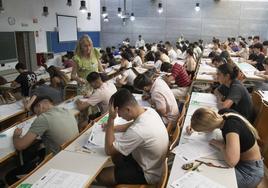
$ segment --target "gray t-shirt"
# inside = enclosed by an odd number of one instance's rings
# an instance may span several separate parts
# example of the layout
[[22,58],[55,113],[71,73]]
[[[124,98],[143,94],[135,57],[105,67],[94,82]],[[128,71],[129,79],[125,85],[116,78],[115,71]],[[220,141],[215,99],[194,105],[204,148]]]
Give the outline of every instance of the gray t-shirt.
[[31,96],[36,95],[38,97],[43,97],[47,96],[51,98],[53,100],[54,104],[58,104],[62,102],[63,100],[62,94],[60,90],[56,89],[45,84],[42,85],[37,87],[38,88],[33,89],[32,93],[31,91]]
[[48,111],[43,113],[37,117],[30,127],[29,132],[35,133],[36,134],[41,137],[48,151],[50,151],[54,153],[55,154],[60,151],[60,145],[70,140],[79,134],[76,120],[73,114],[67,110],[59,107],[54,107],[49,110]]
[[238,112],[250,121],[252,121],[254,117],[253,110],[253,106],[251,98],[247,90],[241,83],[241,82],[235,79],[231,84],[229,88],[223,85],[222,85],[218,87],[218,91],[225,97],[225,101],[227,99],[229,99],[233,101],[233,105],[230,108]]

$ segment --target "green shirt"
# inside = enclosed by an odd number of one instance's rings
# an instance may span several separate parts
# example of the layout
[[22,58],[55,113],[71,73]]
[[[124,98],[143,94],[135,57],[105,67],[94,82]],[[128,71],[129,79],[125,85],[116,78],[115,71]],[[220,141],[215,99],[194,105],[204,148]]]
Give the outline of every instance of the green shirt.
[[31,132],[36,134],[41,137],[48,151],[50,151],[54,153],[55,154],[60,151],[60,146],[64,143],[70,140],[79,134],[76,120],[73,114],[69,111],[65,109],[58,107],[54,107],[49,110],[45,112],[38,116],[32,124],[29,130]]
[[78,76],[84,79],[86,79],[87,75],[91,73],[92,72],[98,72],[98,63],[100,56],[100,55],[99,51],[95,48],[92,50],[91,51],[90,58],[78,57],[80,56],[76,55],[73,58],[74,61],[77,65],[77,72]]

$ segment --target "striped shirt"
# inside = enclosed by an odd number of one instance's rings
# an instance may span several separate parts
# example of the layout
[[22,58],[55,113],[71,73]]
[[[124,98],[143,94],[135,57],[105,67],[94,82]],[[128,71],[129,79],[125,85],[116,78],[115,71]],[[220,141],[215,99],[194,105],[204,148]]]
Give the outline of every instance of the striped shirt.
[[171,73],[172,75],[175,79],[176,84],[180,87],[186,87],[190,85],[191,83],[190,77],[188,75],[184,67],[176,63],[175,63],[172,68]]

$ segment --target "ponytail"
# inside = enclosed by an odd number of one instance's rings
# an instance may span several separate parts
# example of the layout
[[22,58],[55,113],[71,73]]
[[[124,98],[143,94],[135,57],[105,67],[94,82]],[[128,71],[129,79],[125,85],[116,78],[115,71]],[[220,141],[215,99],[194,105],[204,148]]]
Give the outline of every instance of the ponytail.
[[235,113],[229,112],[231,113],[227,113],[223,114],[223,117],[228,117],[232,116],[236,117],[240,119],[244,122],[247,127],[251,132],[254,136],[256,140],[259,140],[260,138],[257,131],[247,119],[240,115]]

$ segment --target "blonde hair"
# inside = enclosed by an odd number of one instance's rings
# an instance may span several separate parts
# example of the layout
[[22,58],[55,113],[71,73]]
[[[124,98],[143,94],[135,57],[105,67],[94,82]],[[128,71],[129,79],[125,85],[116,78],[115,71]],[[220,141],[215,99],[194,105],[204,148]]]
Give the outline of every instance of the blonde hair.
[[79,40],[77,43],[75,51],[75,54],[79,56],[81,58],[83,55],[82,51],[82,47],[81,47],[84,42],[87,42],[91,44],[91,45],[93,49],[93,43],[91,39],[88,35],[83,35]]
[[210,109],[206,108],[198,108],[194,113],[191,118],[191,128],[192,128],[196,131],[202,132],[211,129],[215,129],[219,127],[223,121],[223,117],[214,111]]
[[257,131],[247,119],[240,115],[232,112],[226,113],[222,115],[220,115],[216,112],[210,109],[206,108],[200,108],[196,110],[192,116],[191,121],[191,129],[192,127],[195,131],[199,131],[201,132],[206,131],[210,129],[214,129],[219,128],[219,127],[223,122],[225,117],[234,116],[242,120],[250,131],[251,131],[255,138],[255,139],[259,139],[259,136]]

